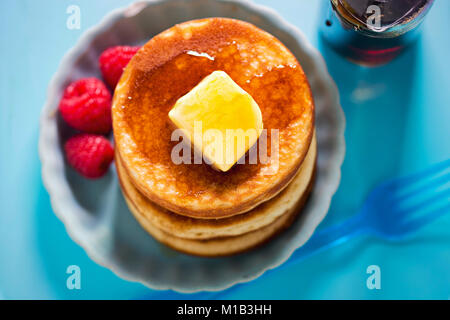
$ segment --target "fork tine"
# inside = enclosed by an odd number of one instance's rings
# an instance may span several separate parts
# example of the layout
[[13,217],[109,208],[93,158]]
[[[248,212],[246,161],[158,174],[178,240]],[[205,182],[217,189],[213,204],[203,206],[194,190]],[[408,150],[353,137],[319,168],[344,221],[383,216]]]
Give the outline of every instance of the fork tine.
[[440,200],[446,199],[447,196],[447,200],[450,204],[450,188],[447,188],[440,192],[439,192],[431,197],[428,198],[408,208],[402,209],[398,211],[398,213],[410,215],[412,212],[420,210],[425,208],[433,204],[435,204]]
[[[427,190],[434,190],[444,185],[449,182],[450,182],[450,173],[446,174],[433,179],[427,183],[415,189],[400,196],[391,198],[391,201],[396,201],[394,202],[398,203]],[[401,193],[399,192],[397,191],[397,193]]]
[[433,210],[427,213],[404,224],[403,227],[405,232],[412,232],[420,228],[433,221],[442,216],[450,211],[450,201],[449,203],[443,206]]
[[409,185],[415,182],[419,182],[420,181],[431,177],[450,167],[450,159],[443,161],[434,165],[427,169],[421,172],[410,175],[402,178],[394,179],[390,181],[386,182],[384,186],[387,188],[397,188]]

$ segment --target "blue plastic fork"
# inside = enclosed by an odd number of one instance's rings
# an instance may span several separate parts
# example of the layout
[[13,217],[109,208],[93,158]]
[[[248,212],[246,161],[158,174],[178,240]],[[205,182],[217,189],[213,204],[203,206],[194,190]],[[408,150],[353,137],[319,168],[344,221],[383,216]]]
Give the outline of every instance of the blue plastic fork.
[[[343,222],[316,232],[305,245],[296,250],[289,260],[277,269],[271,270],[267,273],[277,272],[310,256],[345,242],[359,235],[367,234],[394,241],[406,238],[414,233],[424,226],[450,211],[450,159],[436,165],[422,172],[407,177],[394,180],[382,184],[372,191],[359,213]],[[240,284],[223,291],[214,293],[207,293],[203,296],[197,297],[203,299],[218,299],[235,291],[248,284]]]

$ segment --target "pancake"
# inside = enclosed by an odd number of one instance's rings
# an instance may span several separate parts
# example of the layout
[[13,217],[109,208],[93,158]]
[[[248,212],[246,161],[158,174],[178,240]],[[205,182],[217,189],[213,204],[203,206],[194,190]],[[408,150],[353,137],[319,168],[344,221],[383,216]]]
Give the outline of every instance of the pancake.
[[196,219],[182,216],[171,212],[157,205],[149,200],[134,187],[122,165],[121,157],[116,153],[116,165],[120,183],[127,202],[132,204],[133,210],[138,219],[144,225],[149,224],[167,234],[172,234],[179,238],[198,240],[202,240],[221,237],[232,237],[248,233],[265,227],[273,223],[284,215],[289,213],[296,205],[297,201],[307,192],[315,169],[316,156],[317,150],[315,136],[305,159],[297,175],[288,186],[277,196],[246,213],[228,218],[222,219]]
[[[133,185],[147,198],[161,207],[183,216],[201,219],[216,219],[229,217],[246,212],[275,196],[286,187],[299,170],[311,143],[314,125],[314,103],[307,79],[299,63],[286,47],[276,38],[248,23],[232,19],[211,18],[186,22],[169,29],[150,40],[135,56],[128,65],[116,89],[112,109],[115,143],[123,165]],[[168,113],[177,100],[191,90],[206,76],[217,70],[225,71],[236,83],[253,97],[261,109],[264,126],[268,131],[268,142],[271,138],[271,129],[279,129],[279,168],[274,174],[267,174],[275,166],[273,162],[265,163],[236,165],[228,172],[219,172],[206,164],[174,164],[171,159],[171,151],[178,141],[171,141],[172,128]],[[270,143],[268,143],[268,155],[270,156]]]
[[292,224],[306,202],[313,185],[313,179],[308,186],[307,191],[297,202],[295,207],[291,210],[266,227],[238,236],[218,238],[205,240],[184,239],[165,232],[152,225],[145,217],[141,216],[140,212],[135,208],[133,203],[126,198],[125,199],[131,211],[147,232],[160,242],[180,252],[192,255],[207,257],[216,257],[233,255],[247,251],[263,245],[287,228]]
[[[218,236],[233,228],[233,222],[237,225],[243,221],[232,218],[218,220],[216,225],[213,220],[192,219],[172,214],[166,210],[155,205],[136,190],[129,182],[124,169],[121,165],[120,158],[116,159],[121,185],[124,191],[124,196],[130,210],[144,229],[158,241],[178,251],[193,255],[208,257],[228,256],[246,251],[262,245],[287,228],[293,223],[305,204],[312,189],[314,179],[316,163],[316,145],[314,141],[306,159],[308,166],[302,169],[285,190],[271,200],[247,213],[238,217],[248,215],[247,220],[252,220],[262,214],[266,214],[271,210],[283,213],[274,219],[271,223],[254,230],[237,235],[229,236]],[[183,225],[188,220],[187,229],[192,229],[193,224],[197,230],[207,230],[207,226],[211,227],[209,234],[213,238],[197,239],[188,239],[181,237],[185,234]],[[179,217],[179,221],[171,221],[173,228],[167,231],[160,228],[159,217],[163,220],[175,219]],[[222,225],[222,220],[230,220],[223,225]],[[241,228],[241,233],[245,230]]]

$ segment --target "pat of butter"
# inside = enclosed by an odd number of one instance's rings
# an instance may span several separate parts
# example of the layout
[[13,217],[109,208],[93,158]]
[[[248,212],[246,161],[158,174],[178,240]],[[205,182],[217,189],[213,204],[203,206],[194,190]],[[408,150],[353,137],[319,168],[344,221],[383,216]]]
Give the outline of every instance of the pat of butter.
[[184,135],[189,138],[197,150],[201,150],[204,160],[217,169],[226,172],[256,143],[263,130],[263,125],[261,111],[258,105],[252,97],[229,77],[227,73],[220,71],[214,71],[188,93],[179,99],[169,113],[169,117],[176,126],[183,131]]

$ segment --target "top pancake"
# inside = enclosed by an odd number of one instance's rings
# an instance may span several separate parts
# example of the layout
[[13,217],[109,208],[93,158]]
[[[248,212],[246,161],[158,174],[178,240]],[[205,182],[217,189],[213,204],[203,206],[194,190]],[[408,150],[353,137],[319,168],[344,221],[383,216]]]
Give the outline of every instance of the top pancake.
[[[152,201],[169,210],[179,214],[196,218],[223,218],[246,212],[280,192],[296,174],[305,157],[311,142],[314,125],[314,105],[309,85],[300,64],[284,45],[274,37],[250,24],[237,20],[221,18],[210,18],[186,22],[173,27],[154,37],[136,54],[127,67],[116,89],[112,108],[115,143],[129,177],[136,188]],[[180,142],[171,140],[173,128],[167,114],[177,100],[191,90],[205,77],[216,70],[225,71],[233,80],[253,97],[261,109],[264,127],[268,132],[268,153],[270,157],[271,129],[279,129],[279,153],[278,170],[272,172],[275,162],[237,165],[227,172],[219,172],[206,164],[174,164],[171,159],[172,148]]]

